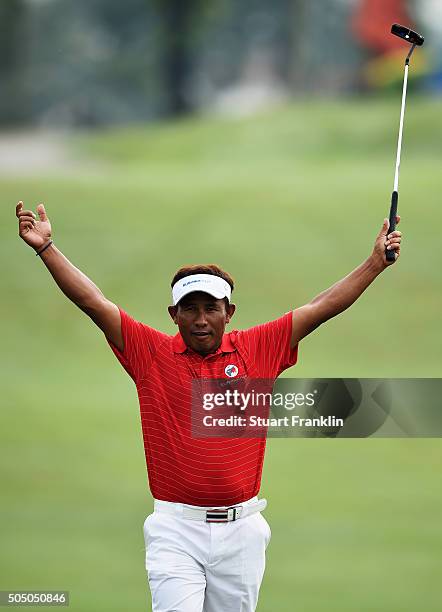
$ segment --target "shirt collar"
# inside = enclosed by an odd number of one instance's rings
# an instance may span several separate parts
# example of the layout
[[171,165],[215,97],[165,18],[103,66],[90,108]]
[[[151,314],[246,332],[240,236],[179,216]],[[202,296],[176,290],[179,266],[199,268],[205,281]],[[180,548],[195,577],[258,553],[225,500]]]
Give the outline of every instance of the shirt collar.
[[[226,353],[230,353],[236,350],[234,346],[230,337],[231,333],[223,334],[221,345],[214,354]],[[172,348],[175,353],[184,353],[188,348],[179,332],[172,338]]]

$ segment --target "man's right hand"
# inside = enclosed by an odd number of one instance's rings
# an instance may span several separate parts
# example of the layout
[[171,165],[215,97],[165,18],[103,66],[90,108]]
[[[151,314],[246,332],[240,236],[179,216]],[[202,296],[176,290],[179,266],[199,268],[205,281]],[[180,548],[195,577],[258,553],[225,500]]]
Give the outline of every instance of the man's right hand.
[[36,220],[36,216],[31,210],[23,210],[23,202],[19,201],[16,207],[16,215],[19,220],[19,235],[29,246],[33,247],[36,251],[43,247],[51,238],[51,225],[45,211],[44,205],[40,203],[37,207],[37,212],[39,216],[39,220]]

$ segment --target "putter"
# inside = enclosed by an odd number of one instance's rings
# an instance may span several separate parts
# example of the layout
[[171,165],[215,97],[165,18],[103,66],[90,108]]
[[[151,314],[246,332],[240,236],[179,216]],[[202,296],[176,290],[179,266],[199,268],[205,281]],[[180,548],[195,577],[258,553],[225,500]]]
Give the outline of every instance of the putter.
[[[392,193],[389,217],[389,226],[388,233],[394,232],[396,226],[396,219],[398,203],[398,195],[399,173],[401,154],[403,128],[407,90],[408,74],[410,58],[416,46],[422,46],[424,42],[424,37],[404,26],[397,24],[392,24],[391,33],[403,39],[412,45],[405,61],[405,66],[403,86],[398,143],[394,183],[394,188]],[[387,261],[391,262],[395,261],[395,252],[392,250],[386,250],[386,257]]]

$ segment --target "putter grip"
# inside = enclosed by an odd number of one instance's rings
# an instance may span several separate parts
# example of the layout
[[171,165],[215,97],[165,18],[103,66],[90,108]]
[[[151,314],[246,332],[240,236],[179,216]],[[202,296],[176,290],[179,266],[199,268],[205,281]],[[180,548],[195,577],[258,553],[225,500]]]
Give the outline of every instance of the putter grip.
[[[396,227],[396,219],[398,203],[398,192],[393,190],[391,200],[391,204],[389,216],[389,225],[388,234],[394,231]],[[389,263],[395,261],[395,252],[391,250],[386,250],[386,258]]]

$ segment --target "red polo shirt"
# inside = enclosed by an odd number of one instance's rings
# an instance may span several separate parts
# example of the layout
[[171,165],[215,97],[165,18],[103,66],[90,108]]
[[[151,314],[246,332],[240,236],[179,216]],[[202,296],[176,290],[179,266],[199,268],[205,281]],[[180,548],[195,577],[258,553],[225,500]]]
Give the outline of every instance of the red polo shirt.
[[135,382],[139,399],[145,453],[150,487],[153,497],[160,500],[205,506],[233,505],[251,498],[259,493],[266,439],[194,439],[191,435],[191,382],[193,378],[227,379],[226,368],[231,364],[238,368],[237,376],[256,378],[274,379],[283,371],[297,362],[297,347],[291,351],[292,311],[278,319],[249,329],[224,334],[221,345],[215,353],[203,357],[187,347],[180,334],[172,337],[131,318],[124,310],[120,309],[124,351],[120,352],[109,340],[109,345],[124,368]]

